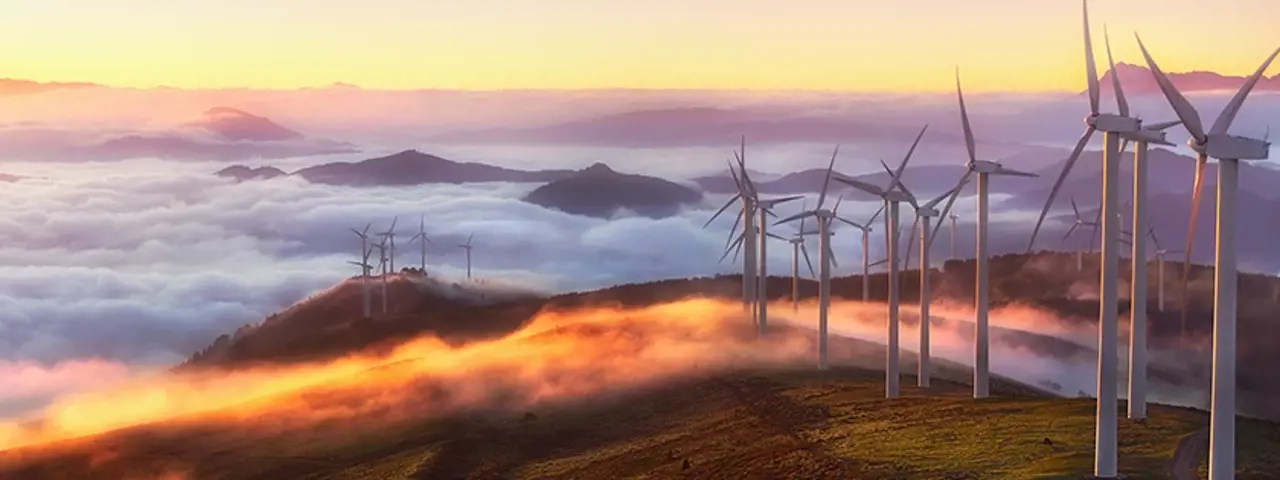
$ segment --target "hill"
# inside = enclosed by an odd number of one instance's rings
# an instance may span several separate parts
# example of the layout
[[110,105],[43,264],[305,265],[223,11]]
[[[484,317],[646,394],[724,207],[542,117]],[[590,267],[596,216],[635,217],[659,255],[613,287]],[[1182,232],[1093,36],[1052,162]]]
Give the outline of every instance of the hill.
[[[1243,76],[1231,76],[1209,71],[1189,71],[1191,72],[1165,73],[1173,84],[1180,92],[1225,91],[1237,91],[1247,78]],[[1114,70],[1108,70],[1100,80],[1100,85],[1104,91],[1110,92],[1112,82],[1111,75],[1118,75],[1126,94],[1143,93],[1162,93],[1152,73],[1147,67],[1123,62],[1117,63]],[[1264,76],[1254,87],[1254,91],[1280,91],[1280,73],[1269,78]]]
[[215,175],[223,177],[232,178],[240,181],[260,179],[269,179],[287,175],[287,173],[277,168],[269,166],[259,167],[249,167],[242,165],[234,165],[215,172]]
[[354,163],[344,162],[331,163],[305,168],[292,173],[314,183],[356,186],[398,186],[431,183],[509,182],[521,182],[526,183],[554,181],[572,175],[572,170],[550,170],[528,171],[511,169],[479,163],[456,162],[415,150],[406,150],[387,156],[370,159]]
[[267,118],[254,115],[244,111],[228,107],[214,107],[204,112],[200,119],[190,123],[186,126],[199,128],[215,134],[226,140],[233,141],[281,141],[303,139],[303,135],[278,124]]
[[609,218],[622,208],[648,217],[661,218],[677,214],[684,205],[699,203],[703,199],[702,192],[659,178],[640,175],[618,173],[603,163],[597,163],[568,177],[553,181],[534,190],[522,199],[527,202],[573,214],[604,218]]

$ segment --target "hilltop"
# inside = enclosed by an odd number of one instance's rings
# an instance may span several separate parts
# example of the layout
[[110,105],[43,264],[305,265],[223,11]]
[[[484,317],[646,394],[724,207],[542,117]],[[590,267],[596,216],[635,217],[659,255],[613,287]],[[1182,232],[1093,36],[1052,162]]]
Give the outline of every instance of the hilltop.
[[571,175],[572,171],[556,170],[524,171],[472,162],[456,162],[415,150],[406,150],[391,155],[364,160],[356,163],[341,162],[331,163],[305,168],[292,173],[314,183],[359,186],[398,186],[431,183],[513,182],[544,182],[553,181]]
[[661,218],[677,214],[683,205],[699,203],[703,198],[702,193],[691,188],[656,177],[620,173],[601,163],[597,163],[568,177],[553,181],[535,189],[524,197],[524,201],[573,214],[604,218],[609,218],[621,209],[629,210],[648,217]]

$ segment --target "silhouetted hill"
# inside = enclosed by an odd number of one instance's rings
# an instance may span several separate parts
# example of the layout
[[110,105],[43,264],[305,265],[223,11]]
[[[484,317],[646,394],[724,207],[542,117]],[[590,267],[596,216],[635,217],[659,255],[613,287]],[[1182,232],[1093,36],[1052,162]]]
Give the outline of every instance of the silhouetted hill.
[[456,162],[414,150],[406,150],[395,154],[354,163],[344,162],[331,163],[305,168],[291,173],[316,183],[357,186],[382,186],[413,185],[429,183],[517,182],[529,183],[554,181],[575,174],[570,170],[548,170],[528,171],[511,169],[479,163]]
[[214,107],[204,112],[200,119],[190,123],[188,125],[206,130],[230,141],[278,141],[302,139],[303,135],[280,125],[264,117],[257,116],[241,110],[227,107]]
[[287,173],[277,168],[269,166],[259,167],[254,168],[241,165],[234,165],[215,172],[215,175],[236,179],[241,181],[259,179],[269,179],[287,175]]
[[553,181],[534,190],[522,199],[527,202],[573,214],[605,218],[609,218],[620,209],[626,209],[648,217],[659,218],[675,215],[685,205],[700,202],[703,198],[701,193],[688,187],[656,177],[620,173],[601,163],[597,163],[571,176]]
[[[1219,91],[1237,91],[1245,80],[1246,76],[1230,76],[1208,71],[1192,71],[1188,72],[1173,73],[1165,72],[1171,81],[1180,92]],[[1151,71],[1144,66],[1121,62],[1116,65],[1115,71],[1108,70],[1099,81],[1103,91],[1110,92],[1112,83],[1111,75],[1118,74],[1125,94],[1138,93],[1161,93]],[[1269,78],[1263,77],[1254,88],[1254,91],[1280,91],[1280,73]]]

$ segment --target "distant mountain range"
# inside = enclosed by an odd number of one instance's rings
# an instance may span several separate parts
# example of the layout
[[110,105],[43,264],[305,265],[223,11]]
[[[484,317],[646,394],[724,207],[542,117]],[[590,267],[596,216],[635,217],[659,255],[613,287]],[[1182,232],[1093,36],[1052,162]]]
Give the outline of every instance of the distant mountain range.
[[265,142],[297,140],[304,138],[302,134],[282,126],[264,117],[257,116],[241,110],[227,107],[216,107],[206,111],[200,119],[186,124],[189,126],[206,130],[226,140],[233,141],[242,141]]
[[[1223,91],[1237,91],[1246,80],[1246,76],[1230,76],[1208,71],[1192,71],[1179,73],[1165,73],[1174,85],[1182,92]],[[1148,67],[1122,62],[1117,64],[1114,71],[1108,70],[1100,81],[1101,89],[1109,92],[1112,87],[1112,75],[1118,75],[1125,94],[1161,93],[1152,73]],[[1280,91],[1280,73],[1270,77],[1263,77],[1252,91]]]
[[514,182],[519,183],[549,182],[572,175],[572,170],[547,170],[529,171],[512,169],[480,163],[456,162],[415,150],[406,150],[392,155],[370,159],[354,163],[339,162],[304,168],[292,173],[314,183],[354,186],[396,186],[438,183]]

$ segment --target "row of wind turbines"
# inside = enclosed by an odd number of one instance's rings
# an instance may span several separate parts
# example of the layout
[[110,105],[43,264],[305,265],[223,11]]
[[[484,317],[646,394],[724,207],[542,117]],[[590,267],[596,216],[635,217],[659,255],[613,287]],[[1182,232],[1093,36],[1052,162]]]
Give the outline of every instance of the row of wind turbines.
[[[376,243],[369,243],[371,221],[362,230],[350,229],[361,241],[360,250],[361,254],[360,261],[348,261],[347,263],[361,268],[361,280],[363,300],[362,308],[364,318],[372,317],[371,304],[371,286],[372,272],[378,270],[381,283],[381,313],[386,314],[388,310],[388,289],[389,275],[395,273],[396,244],[395,239],[398,216],[394,218],[387,230],[373,233],[381,239]],[[420,275],[427,276],[427,243],[434,243],[425,232],[425,214],[420,219],[420,229],[409,239],[409,243],[418,242],[420,247]],[[466,261],[466,278],[469,282],[472,278],[472,255],[474,231],[467,238],[467,242],[456,245],[465,251]],[[379,253],[377,266],[370,264],[370,258],[376,248]]]
[[[1142,120],[1131,115],[1118,75],[1111,75],[1118,113],[1100,113],[1100,91],[1085,0],[1083,4],[1086,69],[1090,110],[1084,121],[1086,128],[1055,181],[1031,235],[1027,252],[1032,250],[1041,227],[1061,187],[1095,131],[1103,131],[1102,186],[1098,219],[1086,223],[1072,200],[1075,221],[1066,236],[1085,225],[1101,230],[1097,399],[1094,477],[1117,478],[1118,340],[1118,264],[1121,243],[1131,249],[1132,266],[1128,395],[1128,418],[1145,421],[1147,400],[1146,244],[1121,231],[1117,179],[1120,157],[1130,142],[1134,145],[1132,232],[1147,232],[1153,241],[1159,276],[1163,279],[1164,256],[1179,251],[1162,248],[1146,221],[1146,163],[1150,144],[1170,145],[1164,131],[1181,123],[1191,135],[1188,145],[1198,154],[1183,269],[1184,317],[1189,264],[1205,165],[1209,157],[1218,158],[1217,239],[1215,251],[1213,362],[1209,478],[1215,480],[1234,478],[1235,452],[1236,266],[1234,239],[1239,161],[1267,159],[1270,142],[1226,133],[1249,93],[1280,51],[1271,54],[1233,97],[1206,133],[1194,108],[1159,68],[1138,36],[1134,36],[1157,83],[1179,120],[1144,125]],[[896,170],[882,164],[892,175],[884,187],[833,174],[839,147],[834,150],[815,207],[776,221],[774,225],[799,221],[801,226],[790,240],[767,232],[773,207],[802,197],[760,198],[746,168],[745,138],[729,166],[739,192],[714,214],[704,227],[737,202],[742,202],[733,230],[743,229],[725,251],[743,248],[743,308],[763,335],[767,329],[766,247],[769,237],[792,243],[793,305],[798,301],[799,255],[803,254],[812,271],[803,237],[817,234],[819,243],[818,368],[828,368],[827,338],[831,272],[835,259],[829,240],[839,222],[863,231],[863,300],[867,301],[868,249],[872,221],[883,211],[888,282],[886,398],[899,396],[899,205],[907,202],[917,215],[909,239],[913,241],[917,224],[920,228],[920,342],[918,382],[921,387],[929,386],[929,252],[943,221],[952,220],[952,258],[954,254],[955,216],[948,215],[960,192],[975,175],[977,183],[975,325],[973,396],[980,399],[989,396],[989,276],[987,243],[989,181],[991,176],[1036,177],[978,157],[957,69],[957,95],[967,154],[966,171],[953,188],[922,205],[901,180],[902,174],[927,127],[922,130]],[[864,225],[838,215],[842,196],[825,209],[832,180],[882,198],[883,206]],[[1109,39],[1104,30],[1108,62],[1114,72]],[[1164,309],[1163,280],[1158,286],[1159,308]],[[816,230],[805,229],[808,217],[816,221]],[[1077,253],[1077,267],[1083,268],[1083,256]],[[936,208],[944,199],[946,203],[940,213]]]

